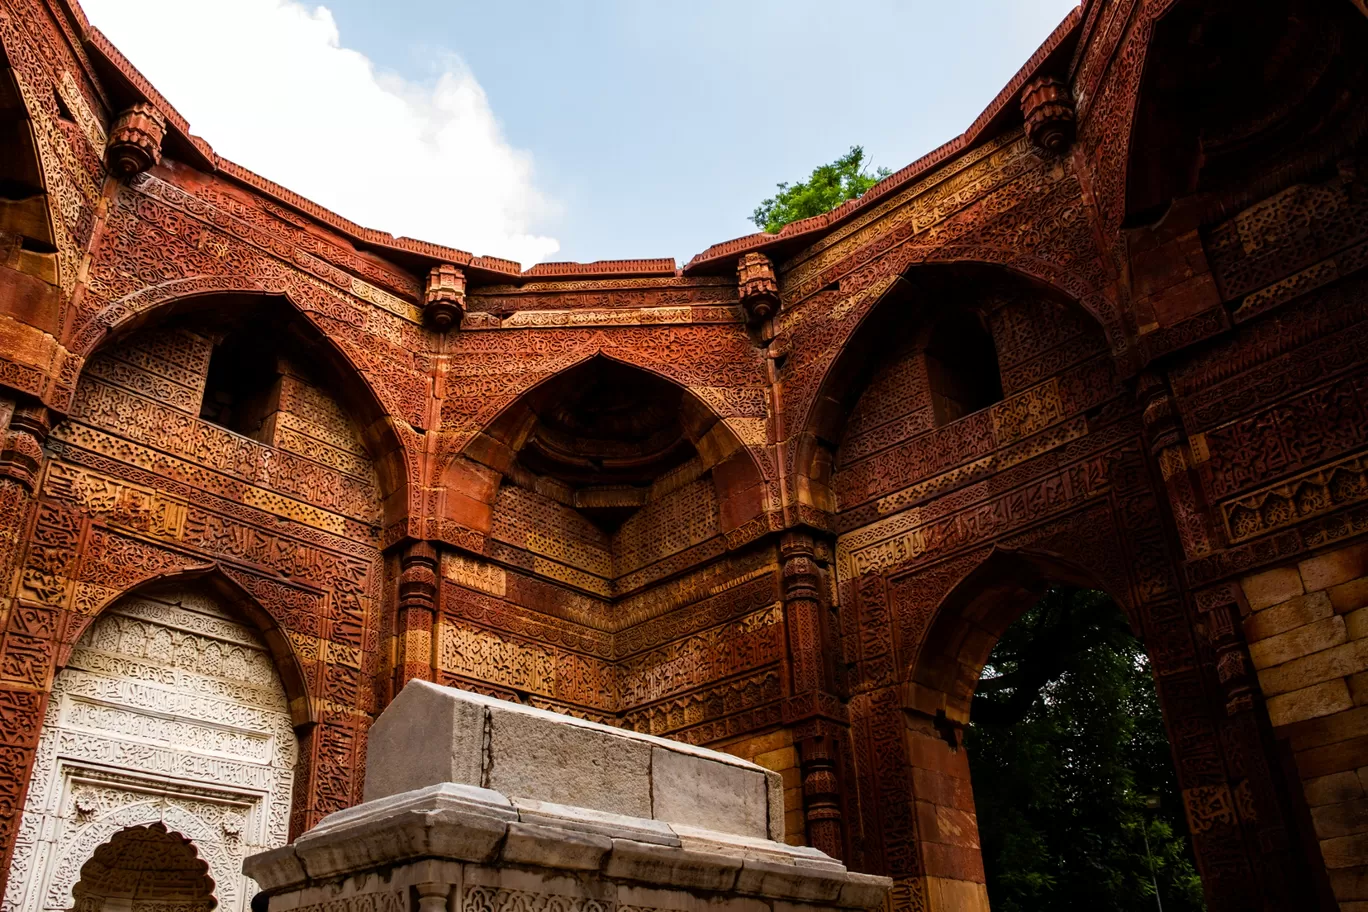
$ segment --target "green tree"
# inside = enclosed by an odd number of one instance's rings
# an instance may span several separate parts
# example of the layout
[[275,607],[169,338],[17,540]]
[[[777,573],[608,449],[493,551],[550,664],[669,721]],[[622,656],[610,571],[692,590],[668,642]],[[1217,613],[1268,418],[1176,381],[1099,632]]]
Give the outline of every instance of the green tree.
[[1185,820],[1156,695],[1145,654],[1113,601],[1101,592],[1054,587],[1003,636],[990,657],[971,708],[971,724],[966,734],[989,897],[995,912],[1063,912],[1067,910],[1155,910],[1155,880],[1166,912],[1192,912],[1203,908],[1201,886],[1193,864]]
[[828,212],[846,201],[860,196],[876,183],[892,173],[889,169],[881,167],[872,174],[867,173],[862,146],[852,146],[848,152],[833,162],[816,168],[806,181],[793,184],[779,182],[775,196],[764,200],[754,211],[750,221],[766,232],[775,233],[791,222]]

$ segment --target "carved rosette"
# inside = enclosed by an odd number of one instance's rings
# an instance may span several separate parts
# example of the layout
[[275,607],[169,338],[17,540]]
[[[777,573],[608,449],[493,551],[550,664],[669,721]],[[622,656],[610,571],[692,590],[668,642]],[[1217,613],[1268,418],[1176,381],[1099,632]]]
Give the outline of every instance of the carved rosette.
[[444,331],[454,326],[459,326],[465,311],[465,297],[466,281],[462,269],[450,264],[443,264],[431,269],[427,281],[424,314],[425,319],[437,330]]
[[160,162],[162,141],[165,133],[165,119],[155,106],[147,103],[139,103],[123,111],[118,117],[109,133],[106,151],[106,160],[112,172],[119,177],[127,178],[147,170]]
[[1076,128],[1074,102],[1067,82],[1053,77],[1038,77],[1026,85],[1020,97],[1028,138],[1039,148],[1051,154],[1063,153],[1074,139]]
[[738,278],[739,298],[749,324],[756,325],[772,317],[779,308],[779,292],[772,261],[763,253],[753,252],[743,255],[738,262]]

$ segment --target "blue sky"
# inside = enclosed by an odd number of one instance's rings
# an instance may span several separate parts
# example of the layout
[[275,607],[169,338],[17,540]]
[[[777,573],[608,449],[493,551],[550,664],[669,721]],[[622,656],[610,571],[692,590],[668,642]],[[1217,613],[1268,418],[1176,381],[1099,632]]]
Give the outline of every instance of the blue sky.
[[[86,0],[85,10],[219,152],[367,225],[524,261],[673,256],[682,263],[707,245],[755,230],[746,218],[778,181],[798,179],[858,143],[875,163],[897,169],[964,130],[1075,3],[1070,0],[982,0],[975,4],[905,2],[627,2],[469,2],[332,0],[323,6],[280,0]],[[178,28],[190,33],[194,52],[167,50]],[[237,69],[243,103],[224,87],[224,69]],[[264,110],[263,93],[280,97],[278,114]],[[239,70],[243,58],[257,62],[255,75]],[[155,30],[146,23],[174,10]]]

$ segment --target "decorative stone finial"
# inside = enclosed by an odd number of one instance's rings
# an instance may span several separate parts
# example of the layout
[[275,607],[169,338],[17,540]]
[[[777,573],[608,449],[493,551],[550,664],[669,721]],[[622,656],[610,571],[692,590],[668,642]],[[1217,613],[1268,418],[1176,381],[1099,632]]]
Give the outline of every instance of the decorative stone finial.
[[424,316],[437,330],[444,331],[453,326],[459,326],[465,309],[465,295],[466,281],[462,269],[450,264],[442,264],[432,269],[428,275]]
[[748,322],[753,325],[758,324],[771,317],[779,309],[779,294],[772,261],[764,254],[757,252],[743,254],[738,263],[738,283],[740,300]]
[[1026,85],[1021,100],[1027,135],[1036,146],[1049,153],[1058,154],[1066,150],[1075,136],[1075,115],[1073,99],[1068,84],[1054,77],[1038,77]]
[[138,103],[127,109],[119,115],[110,131],[107,144],[106,157],[110,169],[119,177],[127,178],[147,170],[161,160],[161,146],[165,131],[165,119],[158,109],[149,103]]

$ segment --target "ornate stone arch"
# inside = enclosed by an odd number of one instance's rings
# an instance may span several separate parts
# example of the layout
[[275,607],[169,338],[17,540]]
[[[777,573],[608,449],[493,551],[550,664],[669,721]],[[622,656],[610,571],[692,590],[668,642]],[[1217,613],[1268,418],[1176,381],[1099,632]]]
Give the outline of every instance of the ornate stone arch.
[[[1084,323],[1105,335],[1107,327],[1054,280],[1046,280],[1013,266],[979,259],[925,258],[906,265],[895,275],[883,275],[871,284],[856,285],[840,318],[840,331],[831,335],[821,353],[799,365],[787,387],[788,466],[801,511],[812,511],[815,518],[836,508],[830,485],[834,452],[851,410],[886,342],[935,314],[933,297],[917,297],[927,289],[917,283],[930,276],[943,286],[946,276],[961,274],[988,285],[1004,285],[1033,293],[1079,315]],[[849,287],[843,281],[841,289],[845,295]]]
[[127,805],[112,811],[78,831],[63,849],[63,863],[54,874],[44,898],[44,909],[70,909],[74,907],[73,889],[80,880],[82,864],[94,854],[96,849],[125,829],[160,824],[189,842],[208,866],[215,888],[214,892],[221,908],[234,909],[238,899],[240,874],[233,866],[234,860],[225,853],[205,847],[213,846],[219,839],[207,822],[178,805],[161,801],[150,801]]
[[764,467],[756,452],[766,442],[760,434],[766,419],[720,415],[717,408],[663,370],[652,359],[630,354],[630,349],[605,351],[597,346],[581,354],[556,359],[554,373],[539,373],[536,380],[503,406],[480,430],[464,435],[464,446],[446,461],[438,477],[447,499],[446,519],[456,516],[454,498],[489,507],[498,491],[500,479],[506,476],[518,446],[519,423],[525,419],[532,401],[544,396],[573,372],[592,366],[596,362],[617,365],[669,386],[679,394],[686,430],[711,473],[719,503],[730,503],[721,520],[724,533],[740,533],[747,524],[761,523],[771,506]]
[[[295,696],[302,676],[296,658],[280,659],[281,630],[271,627],[265,611],[216,568],[207,567],[183,574],[168,574],[128,592],[84,630],[77,653],[67,649],[62,672],[55,677],[37,747],[33,776],[24,806],[19,849],[5,902],[25,912],[68,909],[83,865],[115,834],[136,827],[158,827],[190,840],[210,868],[222,909],[243,912],[250,890],[239,869],[244,856],[285,843],[290,828],[296,781],[307,791],[307,777],[321,762],[303,762],[305,737],[316,727],[297,724],[309,701]],[[167,872],[186,870],[177,862]]]
[[255,629],[267,646],[284,687],[294,726],[299,727],[319,722],[321,694],[311,692],[308,678],[297,650],[281,625],[280,606],[265,605],[217,562],[190,565],[154,574],[130,588],[112,595],[88,614],[74,615],[55,654],[53,672],[58,672],[69,662],[72,649],[81,636],[109,606],[147,590],[180,584],[195,587],[217,598]]
[[328,321],[356,324],[358,318],[340,299],[340,295],[282,273],[278,276],[204,276],[174,280],[144,288],[106,306],[80,327],[71,341],[74,354],[54,396],[54,407],[69,408],[89,358],[105,345],[153,322],[199,309],[219,298],[242,296],[248,300],[278,300],[309,327],[310,333],[327,354],[327,368],[346,389],[339,390],[359,411],[364,422],[357,425],[378,476],[385,528],[403,524],[412,511],[413,486],[422,473],[415,447],[419,437],[407,420],[415,410],[393,388],[387,376],[365,368],[359,352],[351,350],[351,343],[328,331]]
[[1060,554],[1045,550],[993,546],[987,554],[955,583],[931,613],[925,635],[914,658],[903,671],[904,706],[959,725],[969,722],[969,703],[992,648],[1005,631],[1040,599],[1050,585],[1065,585],[1107,591],[1125,611],[1135,631],[1141,628],[1126,592],[1112,593],[1095,572]]

